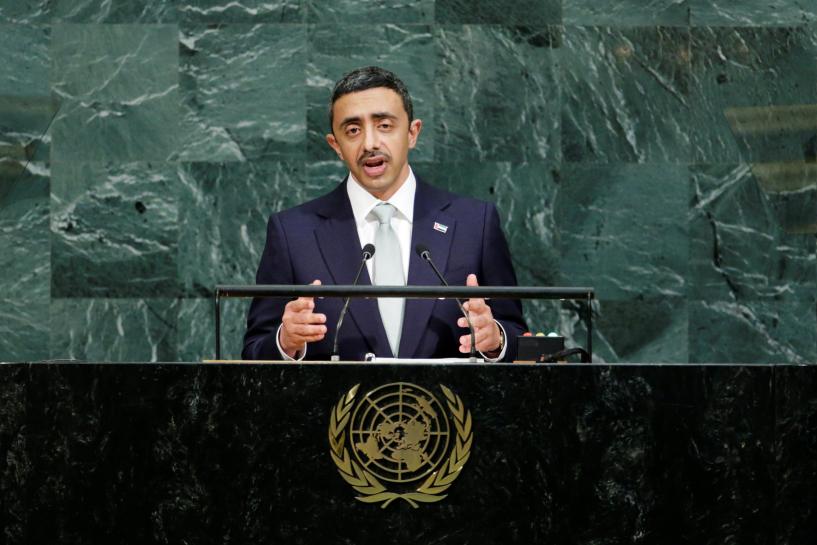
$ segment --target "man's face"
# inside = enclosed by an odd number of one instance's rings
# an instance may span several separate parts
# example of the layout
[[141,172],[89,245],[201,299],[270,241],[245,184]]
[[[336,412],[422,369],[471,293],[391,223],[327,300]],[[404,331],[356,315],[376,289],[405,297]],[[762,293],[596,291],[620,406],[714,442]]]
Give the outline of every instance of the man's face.
[[415,118],[410,124],[400,96],[391,89],[379,87],[343,95],[333,104],[333,133],[326,136],[328,142],[362,186],[378,199],[387,200],[396,192],[408,176],[408,150],[414,148],[423,123]]

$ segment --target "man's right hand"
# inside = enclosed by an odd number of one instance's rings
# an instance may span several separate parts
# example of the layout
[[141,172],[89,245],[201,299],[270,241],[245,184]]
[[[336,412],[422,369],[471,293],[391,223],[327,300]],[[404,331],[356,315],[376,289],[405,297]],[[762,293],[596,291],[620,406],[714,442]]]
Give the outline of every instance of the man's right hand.
[[[286,355],[294,359],[298,353],[304,351],[306,343],[319,341],[323,339],[327,330],[325,325],[326,315],[313,312],[315,306],[313,297],[301,297],[290,302],[285,306],[279,340],[280,345]],[[320,280],[314,280],[311,285],[321,285]]]

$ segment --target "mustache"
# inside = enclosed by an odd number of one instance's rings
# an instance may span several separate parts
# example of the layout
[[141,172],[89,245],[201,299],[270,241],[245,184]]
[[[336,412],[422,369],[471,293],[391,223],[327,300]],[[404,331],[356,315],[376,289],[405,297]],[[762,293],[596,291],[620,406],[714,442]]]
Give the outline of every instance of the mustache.
[[358,160],[358,164],[362,166],[367,160],[374,158],[382,158],[387,161],[391,159],[390,155],[382,152],[367,152]]

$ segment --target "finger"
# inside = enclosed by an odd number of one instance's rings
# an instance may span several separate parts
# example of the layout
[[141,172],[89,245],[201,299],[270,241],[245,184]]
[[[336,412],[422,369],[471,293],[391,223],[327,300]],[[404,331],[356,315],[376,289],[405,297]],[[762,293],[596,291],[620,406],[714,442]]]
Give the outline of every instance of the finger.
[[[494,331],[488,328],[484,328],[479,331],[475,331],[475,345],[477,349],[483,352],[487,352],[496,349],[500,342],[499,338]],[[470,351],[470,335],[464,335],[460,337],[460,342],[461,348],[465,346],[466,352]]]
[[[316,279],[310,284],[313,285],[322,285],[322,283],[320,279]],[[319,299],[323,299],[323,297],[319,297]]]
[[[484,313],[482,314],[469,314],[471,324],[475,330],[477,330],[488,327],[495,323],[491,315]],[[469,327],[468,322],[465,317],[463,317],[458,319],[457,324],[459,326],[465,328]]]
[[473,326],[476,330],[480,330],[491,327],[495,323],[492,317],[487,313],[483,313],[481,314],[473,314],[470,316]]
[[307,297],[301,297],[290,302],[286,304],[286,309],[294,313],[299,313],[306,310],[312,310],[314,307],[314,303],[313,298]]
[[[482,312],[485,306],[486,306],[483,298],[471,298],[463,305],[466,311],[471,312]],[[479,285],[475,274],[472,273],[467,276],[466,281],[466,286],[471,287],[478,287]]]
[[320,336],[325,335],[327,328],[323,325],[294,324],[290,332],[292,335],[301,338]]
[[309,311],[304,311],[293,315],[292,323],[297,324],[322,324],[326,323],[326,315],[321,313],[313,313]]
[[[314,308],[314,297],[308,297],[304,296],[296,299],[287,304],[287,307],[292,309],[295,313],[305,309],[310,308]],[[310,285],[321,285],[321,281],[318,279],[314,279]]]
[[474,314],[479,314],[485,312],[488,307],[484,299],[480,298],[473,298],[468,300],[466,304],[468,308],[466,309],[469,313]]

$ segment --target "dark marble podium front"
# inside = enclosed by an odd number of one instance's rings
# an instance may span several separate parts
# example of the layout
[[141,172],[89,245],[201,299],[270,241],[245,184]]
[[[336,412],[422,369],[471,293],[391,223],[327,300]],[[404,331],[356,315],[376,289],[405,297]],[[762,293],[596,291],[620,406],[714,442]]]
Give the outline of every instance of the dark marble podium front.
[[[5,543],[189,543],[288,543],[598,544],[641,543],[670,544],[813,544],[817,533],[817,394],[817,367],[762,365],[607,365],[141,364],[0,364],[2,407],[0,414],[0,542]],[[431,388],[443,383],[459,394],[473,416],[474,443],[470,459],[442,502],[413,508],[400,500],[384,508],[359,502],[330,459],[327,433],[330,409],[351,386],[359,382],[362,390],[400,380]]]

